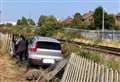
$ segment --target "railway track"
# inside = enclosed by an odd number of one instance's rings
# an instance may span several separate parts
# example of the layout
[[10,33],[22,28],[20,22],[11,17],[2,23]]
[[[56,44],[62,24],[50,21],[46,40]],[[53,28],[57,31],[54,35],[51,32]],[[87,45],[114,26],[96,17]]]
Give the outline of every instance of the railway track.
[[85,46],[86,49],[91,50],[99,51],[99,52],[112,54],[113,55],[120,56],[120,48],[111,47],[99,45],[95,45],[87,44],[86,43],[73,41],[67,40],[57,39],[63,43],[66,42],[79,45],[84,46]]

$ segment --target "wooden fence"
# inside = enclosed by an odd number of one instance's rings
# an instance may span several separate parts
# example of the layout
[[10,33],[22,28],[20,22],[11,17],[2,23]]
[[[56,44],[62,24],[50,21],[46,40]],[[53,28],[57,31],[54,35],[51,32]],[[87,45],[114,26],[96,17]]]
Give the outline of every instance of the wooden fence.
[[95,63],[92,61],[81,57],[73,54],[72,55],[69,61],[69,62],[66,67],[65,70],[63,77],[61,81],[62,82],[120,82],[120,76],[118,72],[119,71],[113,70],[104,66],[100,64]]
[[5,33],[0,33],[0,48],[1,52],[5,53],[8,52],[9,53],[11,48],[12,42],[12,35]]

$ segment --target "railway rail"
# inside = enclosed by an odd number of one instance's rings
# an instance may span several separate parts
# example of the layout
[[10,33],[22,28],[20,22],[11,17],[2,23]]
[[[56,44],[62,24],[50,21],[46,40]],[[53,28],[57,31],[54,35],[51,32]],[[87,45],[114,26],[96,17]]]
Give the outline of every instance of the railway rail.
[[85,46],[85,48],[89,50],[93,50],[104,53],[108,53],[113,55],[120,56],[120,48],[111,47],[99,45],[95,45],[87,44],[86,43],[73,41],[67,40],[57,39],[63,43],[66,42],[79,45],[84,46]]

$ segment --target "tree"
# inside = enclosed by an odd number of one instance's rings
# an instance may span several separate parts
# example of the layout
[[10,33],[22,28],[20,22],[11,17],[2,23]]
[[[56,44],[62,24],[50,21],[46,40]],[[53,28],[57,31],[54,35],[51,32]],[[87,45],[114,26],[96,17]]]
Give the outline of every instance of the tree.
[[111,14],[106,16],[108,17],[105,19],[105,28],[108,29],[115,29],[115,20],[113,15]]
[[54,16],[46,16],[42,15],[41,17],[40,15],[38,22],[38,26],[40,26],[48,24],[54,24],[58,21],[57,20]]
[[26,19],[28,18],[23,17],[22,18],[17,20],[17,25],[24,25],[28,26],[35,25],[35,22],[30,18]]
[[53,16],[42,16],[44,15],[40,16],[38,22],[38,26],[40,27],[40,31],[38,31],[35,33],[42,35],[50,36],[53,35],[54,32],[62,29],[62,24],[58,22],[56,18]]
[[19,18],[17,21],[17,25],[22,25],[22,22]]
[[[97,7],[99,8],[96,8],[94,13],[93,16],[94,21],[95,29],[102,29],[103,13],[103,8],[101,7]],[[113,15],[109,14],[108,13],[104,11],[104,25],[105,29],[114,29],[115,27],[115,20]]]
[[[102,7],[98,7],[97,9],[96,7],[94,14],[93,13],[94,22],[96,29],[101,29],[102,27],[102,21],[103,9]],[[105,14],[105,16],[106,16],[106,15]]]
[[82,21],[82,17],[80,13],[76,12],[78,13],[75,13],[72,23],[72,27],[79,28],[77,27],[82,27],[80,26]]
[[47,18],[47,17],[43,15],[39,17],[38,24],[39,27],[43,25],[45,22]]
[[22,16],[21,23],[22,21],[22,25],[28,25],[28,21],[27,18],[23,17]]
[[12,27],[14,25],[11,23],[7,23],[6,26],[8,27]]
[[35,25],[35,22],[30,18],[28,18],[28,24],[31,25]]

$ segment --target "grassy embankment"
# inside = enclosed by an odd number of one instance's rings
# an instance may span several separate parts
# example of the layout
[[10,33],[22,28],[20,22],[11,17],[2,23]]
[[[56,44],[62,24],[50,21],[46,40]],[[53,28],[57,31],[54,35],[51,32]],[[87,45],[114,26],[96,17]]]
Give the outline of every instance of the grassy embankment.
[[[81,56],[91,60],[98,63],[103,64],[108,67],[113,69],[114,70],[118,70],[120,73],[120,57],[118,56],[114,56],[107,54],[102,53],[95,51],[93,51],[85,50],[85,48],[75,44],[71,44],[66,42],[66,43],[63,44],[63,49],[66,53],[65,56],[67,56],[71,54],[71,53],[75,53]],[[80,41],[81,41],[91,44],[108,45],[106,46],[109,46],[118,47],[119,44],[118,44],[120,41],[116,41],[104,40],[105,41],[99,40],[90,40],[85,38],[78,35],[77,32],[73,33],[64,35],[64,37],[61,37],[68,40],[77,41],[75,40]]]

